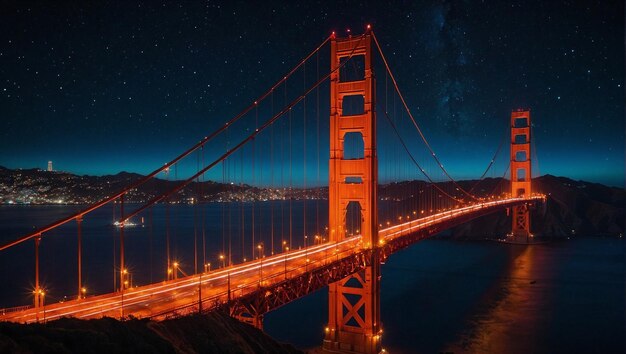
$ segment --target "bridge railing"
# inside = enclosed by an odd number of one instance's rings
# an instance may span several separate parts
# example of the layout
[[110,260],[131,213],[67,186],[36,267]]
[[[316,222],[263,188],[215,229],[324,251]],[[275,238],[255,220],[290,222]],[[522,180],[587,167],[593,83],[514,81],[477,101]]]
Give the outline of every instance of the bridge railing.
[[[261,291],[271,291],[278,285],[333,262],[355,254],[354,247],[362,247],[359,236],[348,239],[352,241],[336,246],[329,244],[322,258],[316,257],[297,265],[288,264],[292,255],[303,250],[293,250],[280,255],[267,258],[275,260],[281,257],[285,257],[285,271],[263,275],[261,270],[259,278],[246,282],[238,284],[236,288],[217,293],[201,299],[201,306],[198,301],[194,301],[184,305],[148,316],[152,318],[168,318],[198,312],[201,307],[204,312],[228,305],[228,302]],[[499,200],[489,201],[452,210],[447,210],[438,214],[412,220],[406,223],[393,226],[385,230],[388,234],[399,233],[395,236],[386,238],[382,235],[385,240],[379,246],[383,249],[388,246],[387,243],[407,233],[420,226],[429,227],[442,221],[448,220],[451,216],[470,214],[479,210],[493,209],[499,206],[517,203],[521,201],[534,200],[544,198],[540,196],[534,196],[530,198],[513,198],[505,200]],[[419,238],[427,237],[433,233],[428,233]],[[276,264],[267,267],[275,267]],[[203,283],[202,287],[207,286]]]
[[3,316],[11,313],[23,311],[27,310],[33,307],[33,305],[22,305],[24,306],[19,306],[7,308],[1,308],[0,311],[0,316]]
[[415,227],[423,227],[443,219],[448,219],[454,216],[466,214],[474,212],[478,210],[522,202],[532,200],[543,199],[545,196],[538,195],[527,198],[510,198],[502,200],[497,200],[485,201],[475,204],[453,209],[446,210],[442,212],[415,219],[386,228],[381,234],[382,238],[388,240],[405,235],[406,233],[410,233]]
[[[344,258],[355,254],[354,249],[352,244],[358,244],[360,237],[353,237],[349,242],[336,246],[333,244],[323,251],[326,254],[321,258],[309,259],[309,261],[295,266],[290,266],[284,271],[263,276],[259,279],[238,285],[235,289],[226,290],[201,299],[201,307],[203,312],[209,311],[227,306],[230,301],[261,291],[272,291],[274,287],[280,284],[316,269],[330,264]],[[153,319],[158,319],[173,318],[199,312],[200,308],[199,301],[196,300],[185,305],[153,314],[147,317]],[[289,261],[289,255],[298,252],[302,252],[303,248],[299,250],[289,251],[279,257],[285,257],[285,262]],[[202,284],[203,288],[207,285]]]
[[[311,273],[319,273],[319,270],[332,263],[339,264],[339,260],[364,253],[360,251],[366,249],[370,246],[362,244],[359,235],[336,243],[325,243],[289,251],[255,260],[246,264],[222,268],[216,273],[204,273],[192,276],[183,281],[191,291],[196,286],[208,295],[200,299],[184,298],[185,304],[158,312],[151,313],[148,307],[136,313],[144,317],[161,318],[191,313],[200,310],[210,310],[226,305],[230,301],[263,291],[269,296],[273,294],[272,291],[283,291],[280,284],[299,277],[300,282],[308,278],[301,275]],[[446,225],[453,221],[464,222],[474,217],[508,206],[543,198],[541,195],[530,198],[512,198],[505,200],[491,201],[442,212],[438,214],[411,220],[405,223],[381,229],[381,243],[377,246],[382,249],[381,259],[388,255],[421,239],[429,237]],[[33,306],[21,306],[0,311],[0,316],[16,312],[27,310]],[[234,286],[224,289],[227,275]],[[313,275],[319,278],[323,279],[321,274]],[[128,313],[132,314],[134,310],[130,309]],[[206,289],[216,287],[213,291]],[[292,282],[284,286],[296,284]],[[172,301],[177,298],[173,294]]]

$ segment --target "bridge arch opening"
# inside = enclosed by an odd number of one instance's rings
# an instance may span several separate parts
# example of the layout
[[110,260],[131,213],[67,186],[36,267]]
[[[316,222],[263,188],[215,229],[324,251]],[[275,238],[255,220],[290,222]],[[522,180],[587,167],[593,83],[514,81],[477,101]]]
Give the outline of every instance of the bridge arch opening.
[[522,118],[515,118],[514,123],[514,127],[517,128],[525,128],[529,126],[528,123],[528,118],[524,117]]
[[351,57],[344,57],[340,58],[340,64],[341,65],[339,72],[339,82],[347,82],[360,81],[365,79],[365,55],[354,55]]
[[516,170],[517,180],[521,182],[524,181],[526,181],[527,175],[526,177],[527,172],[525,168],[520,168]]
[[346,237],[350,237],[358,235],[361,233],[362,221],[363,221],[361,204],[357,201],[350,201],[347,206],[346,209],[345,223]]
[[348,184],[362,184],[363,182],[362,178],[360,177],[346,177],[345,179],[345,183]]
[[364,159],[364,142],[363,135],[359,132],[349,132],[344,135],[343,145],[343,152],[344,154],[343,159],[347,160],[358,159]]
[[524,144],[528,143],[527,136],[526,134],[517,134],[519,135],[515,135],[514,140],[514,144]]
[[347,116],[360,115],[365,113],[365,103],[363,95],[349,95],[343,97],[342,102],[342,116]]
[[527,161],[527,155],[526,151],[519,151],[515,153],[515,161],[519,162],[523,162]]

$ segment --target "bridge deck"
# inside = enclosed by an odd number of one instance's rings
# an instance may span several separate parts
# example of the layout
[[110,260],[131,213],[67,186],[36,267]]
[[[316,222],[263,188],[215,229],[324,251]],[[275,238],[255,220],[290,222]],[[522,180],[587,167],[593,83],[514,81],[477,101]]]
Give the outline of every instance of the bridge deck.
[[[225,268],[218,269],[205,273],[129,289],[124,291],[46,305],[37,311],[33,307],[0,314],[0,321],[31,323],[37,320],[52,320],[67,316],[80,318],[119,317],[127,316],[161,318],[174,314],[181,314],[198,311],[199,290],[201,290],[203,309],[207,310],[240,299],[249,298],[260,291],[268,292],[264,297],[271,297],[273,288],[283,283],[289,285],[288,281],[332,266],[357,254],[371,247],[362,244],[360,236],[355,236],[336,243],[326,243],[270,256]],[[380,248],[386,256],[427,236],[466,221],[504,208],[523,203],[534,202],[542,197],[534,197],[525,199],[517,198],[487,202],[451,210],[425,217],[378,230],[381,242]],[[288,298],[266,308],[266,311],[294,299]],[[315,289],[309,286],[307,291],[294,295],[298,298]],[[358,269],[358,265],[349,269],[352,273]],[[418,234],[417,238],[405,237]],[[354,258],[354,262],[361,262],[358,258]],[[331,281],[332,277],[324,279]]]

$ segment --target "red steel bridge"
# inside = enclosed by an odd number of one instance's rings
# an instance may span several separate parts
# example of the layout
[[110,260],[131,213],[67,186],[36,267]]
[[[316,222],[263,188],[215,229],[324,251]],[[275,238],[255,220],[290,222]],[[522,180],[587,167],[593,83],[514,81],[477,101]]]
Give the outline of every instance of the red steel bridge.
[[[368,353],[377,353],[382,351],[382,327],[380,319],[380,264],[395,252],[440,232],[484,215],[505,210],[512,215],[511,239],[531,238],[529,208],[546,197],[531,190],[530,112],[522,110],[512,111],[509,128],[511,148],[500,183],[488,191],[479,187],[495,163],[502,143],[482,176],[470,186],[455,181],[444,167],[414,118],[384,55],[381,45],[369,26],[364,34],[339,38],[333,33],[266,92],[212,133],[169,162],[110,196],[71,215],[0,246],[0,251],[5,253],[29,243],[34,244],[34,282],[31,305],[0,309],[0,320],[27,323],[52,320],[67,316],[82,318],[115,317],[123,319],[130,317],[161,319],[197,312],[220,310],[228,311],[232,316],[262,329],[263,314],[322,288],[329,287],[329,315],[323,345],[326,350]],[[134,256],[125,250],[130,224],[158,205],[170,205],[175,200],[191,200],[191,204],[203,204],[204,175],[221,168],[223,183],[242,197],[238,204],[244,204],[244,181],[254,186],[269,181],[270,189],[281,201],[280,211],[271,209],[272,219],[282,218],[280,236],[275,241],[275,222],[271,220],[271,237],[258,225],[265,221],[253,210],[262,208],[263,201],[254,199],[251,217],[242,209],[236,221],[222,215],[221,253],[214,253],[213,269],[207,253],[205,226],[194,225],[193,271],[184,267],[173,249],[168,218],[162,280],[139,286],[133,283],[127,261]],[[82,272],[90,263],[83,256],[83,225],[93,211],[110,208],[114,211],[116,248],[112,292],[87,295]],[[41,280],[40,249],[49,234],[61,238],[54,231],[71,223],[75,224],[77,259],[70,261],[76,265],[77,288],[71,299],[54,302]],[[307,167],[317,159],[317,179],[308,183],[320,187],[320,122],[327,117],[328,108],[320,108],[320,88],[329,85],[328,220],[320,221],[319,208],[314,221],[307,222],[307,210],[301,211],[302,219],[298,230],[294,230],[292,201],[297,189],[307,192]],[[137,192],[161,175],[169,176],[184,159],[192,159],[195,153],[197,166],[188,176],[170,181],[168,189],[138,203]],[[376,146],[382,124],[375,119],[382,113],[397,147],[386,155],[395,165],[378,164],[384,146]],[[382,174],[389,181],[406,179],[419,174],[424,182],[417,188],[390,181],[397,193],[379,197]],[[330,52],[329,70],[320,70],[320,53],[323,49]],[[241,225],[234,236],[225,232],[234,222]],[[384,81],[384,97],[377,101],[377,88]],[[384,74],[376,78],[376,56]],[[510,186],[501,183],[510,169]],[[293,157],[301,152],[305,162],[297,163]],[[245,133],[233,133],[237,123]],[[215,155],[208,164],[204,158],[211,153]],[[234,203],[224,195],[223,205]],[[315,135],[314,144],[305,140]],[[294,184],[293,177],[305,179]],[[188,198],[190,188],[197,193]]]

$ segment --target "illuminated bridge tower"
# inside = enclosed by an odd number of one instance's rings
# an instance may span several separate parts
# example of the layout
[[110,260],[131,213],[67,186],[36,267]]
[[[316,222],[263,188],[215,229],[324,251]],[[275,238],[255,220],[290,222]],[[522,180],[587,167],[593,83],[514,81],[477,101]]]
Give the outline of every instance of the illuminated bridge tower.
[[[531,137],[530,128],[530,111],[526,110],[520,110],[511,112],[511,154],[510,158],[511,178],[511,193],[513,197],[531,196],[531,176],[530,141]],[[513,238],[526,238],[527,241],[530,234],[530,212],[527,204],[513,207],[512,233]]]
[[[332,73],[330,84],[330,149],[329,172],[329,237],[331,242],[342,241],[346,236],[346,218],[349,206],[360,208],[361,224],[359,230],[362,236],[361,248],[372,250],[366,253],[368,260],[366,269],[335,283],[329,284],[329,319],[322,348],[332,351],[367,353],[377,353],[381,351],[380,338],[380,306],[379,302],[380,266],[378,252],[376,248],[378,243],[377,198],[378,167],[376,149],[375,90],[375,81],[372,69],[372,36],[368,33],[363,36],[344,38],[331,38],[331,69],[337,68],[347,60],[353,61]],[[348,135],[362,140],[363,151],[354,152],[355,158],[345,154],[344,143]],[[358,67],[356,79],[347,77],[354,72],[354,67]]]

